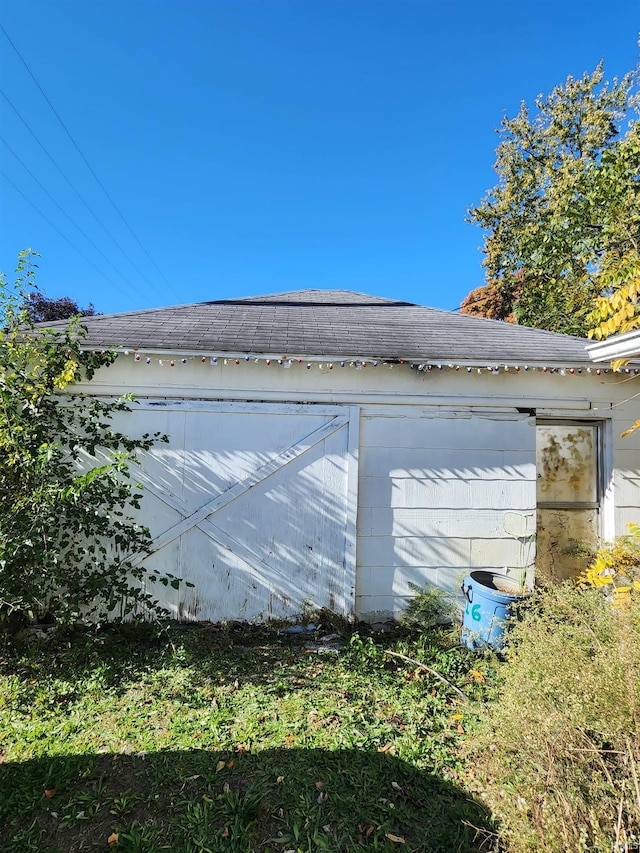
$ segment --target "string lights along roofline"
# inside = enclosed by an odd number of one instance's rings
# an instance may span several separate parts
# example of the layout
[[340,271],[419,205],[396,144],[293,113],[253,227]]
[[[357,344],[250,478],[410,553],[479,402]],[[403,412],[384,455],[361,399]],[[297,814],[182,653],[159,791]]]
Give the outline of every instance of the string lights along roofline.
[[[199,361],[204,364],[227,366],[252,363],[289,368],[295,365],[304,365],[307,369],[318,368],[322,370],[343,369],[347,367],[359,369],[370,368],[392,368],[404,366],[422,373],[437,371],[498,374],[511,372],[515,373],[540,372],[547,374],[571,375],[592,374],[599,375],[613,373],[636,375],[640,374],[640,368],[635,364],[626,365],[614,371],[609,368],[579,362],[562,364],[550,362],[511,363],[507,362],[489,363],[477,360],[472,361],[446,362],[438,360],[424,362],[400,358],[395,359],[368,357],[345,357],[309,356],[282,354],[198,351],[183,351],[179,353],[164,349],[138,349],[113,346],[112,351],[148,365],[155,363],[161,366],[173,367]],[[84,348],[93,351],[106,351],[93,347]]]

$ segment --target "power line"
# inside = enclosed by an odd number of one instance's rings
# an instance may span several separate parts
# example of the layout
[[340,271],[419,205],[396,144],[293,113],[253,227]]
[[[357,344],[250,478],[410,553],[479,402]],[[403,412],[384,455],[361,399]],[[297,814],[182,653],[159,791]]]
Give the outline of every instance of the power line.
[[2,25],[0,23],[0,29],[22,63],[43,97],[49,106],[90,172],[122,221],[146,256],[153,265],[171,291],[178,296],[176,291],[167,279],[163,272],[151,256],[134,231],[95,172],[64,122],[43,89],[24,58]]
[[34,208],[47,223],[90,265],[119,291],[128,297],[129,294],[109,276],[97,267],[38,207],[24,194],[8,176],[5,172],[0,171],[0,174],[29,205]]
[[124,256],[153,289],[154,285],[138,267],[100,219],[91,207],[65,173],[54,158],[43,144],[27,122],[4,91],[0,88],[0,92],[9,105],[13,110],[42,150],[97,222],[111,239]]
[[4,138],[0,134],[0,139],[8,150],[60,211],[90,244],[127,284],[135,291],[136,287],[108,257],[102,251],[89,236],[80,226],[62,207],[11,147]]

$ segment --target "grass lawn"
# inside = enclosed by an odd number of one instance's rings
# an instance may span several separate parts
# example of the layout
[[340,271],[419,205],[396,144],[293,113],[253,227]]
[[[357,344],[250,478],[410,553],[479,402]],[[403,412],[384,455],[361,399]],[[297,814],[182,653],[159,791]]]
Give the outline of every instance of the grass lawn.
[[219,851],[278,853],[328,851],[465,851],[495,850],[495,827],[487,810],[463,789],[464,770],[457,748],[474,724],[472,707],[443,682],[384,651],[393,650],[424,662],[475,701],[482,700],[482,674],[488,663],[454,643],[443,629],[419,635],[356,634],[345,638],[341,651],[319,651],[312,635],[286,635],[262,626],[176,627],[159,636],[147,627],[126,627],[89,635],[61,636],[0,652],[0,852],[68,853],[85,850],[196,853]]

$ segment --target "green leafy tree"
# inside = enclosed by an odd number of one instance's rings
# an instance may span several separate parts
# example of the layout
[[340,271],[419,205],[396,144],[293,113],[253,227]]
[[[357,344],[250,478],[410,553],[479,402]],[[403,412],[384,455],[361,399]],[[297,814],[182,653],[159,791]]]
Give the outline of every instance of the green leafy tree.
[[493,286],[510,288],[514,275],[522,282],[513,306],[517,323],[584,336],[593,324],[591,314],[598,298],[612,294],[617,280],[610,270],[637,250],[640,233],[639,197],[640,165],[637,116],[637,71],[609,84],[603,81],[603,64],[578,80],[570,77],[547,96],[538,96],[533,115],[523,102],[517,116],[502,120],[495,169],[500,181],[469,214],[469,219],[485,229],[484,258],[487,279]]
[[636,123],[620,143],[613,156],[605,155],[598,176],[603,195],[609,186],[617,189],[616,205],[611,212],[614,228],[625,235],[625,239],[613,244],[603,259],[601,274],[602,292],[596,303],[590,319],[594,327],[588,336],[600,339],[619,332],[628,332],[640,327],[640,124]]
[[0,625],[11,628],[46,615],[62,621],[97,620],[122,617],[135,611],[147,616],[157,611],[157,604],[148,589],[147,581],[177,584],[173,577],[159,577],[132,563],[131,556],[150,551],[149,530],[135,522],[132,511],[139,507],[141,493],[129,474],[139,452],[150,448],[158,436],[128,437],[113,426],[114,415],[129,410],[130,397],[109,401],[70,391],[75,381],[91,378],[97,369],[110,365],[116,356],[81,349],[85,331],[76,317],[63,331],[35,327],[25,304],[25,295],[34,288],[34,254],[28,250],[19,256],[18,277],[13,288],[0,276],[0,498]]
[[[600,173],[601,182],[612,185],[626,184],[626,197],[618,206],[621,229],[627,229],[628,241],[612,248],[603,259],[600,281],[603,287],[601,294],[597,299],[589,319],[593,327],[589,331],[589,337],[603,339],[617,333],[629,332],[640,328],[640,128],[637,122],[619,146],[615,157],[603,157],[603,167]],[[640,419],[636,419],[632,426],[622,433],[623,437],[640,429]],[[613,370],[619,369],[628,362],[625,358],[612,361]]]

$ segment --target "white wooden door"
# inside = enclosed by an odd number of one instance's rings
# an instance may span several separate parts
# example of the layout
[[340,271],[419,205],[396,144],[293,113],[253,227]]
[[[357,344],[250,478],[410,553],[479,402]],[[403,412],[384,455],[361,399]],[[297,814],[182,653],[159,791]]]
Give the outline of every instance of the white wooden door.
[[191,589],[183,583],[177,591],[153,586],[180,621],[250,620],[295,617],[304,607],[325,608],[347,615],[353,613],[355,582],[355,535],[357,494],[357,408],[304,405],[222,403],[158,400],[141,402],[135,414],[140,432],[158,430],[169,435],[169,444],[157,444],[143,459],[140,477],[145,489],[142,517],[153,536],[153,553],[143,561],[151,569],[171,573],[195,585]]

